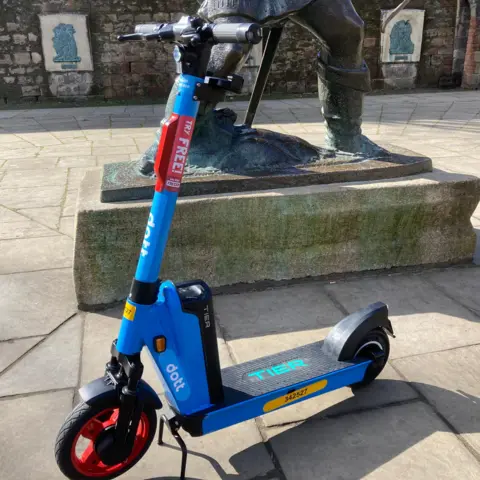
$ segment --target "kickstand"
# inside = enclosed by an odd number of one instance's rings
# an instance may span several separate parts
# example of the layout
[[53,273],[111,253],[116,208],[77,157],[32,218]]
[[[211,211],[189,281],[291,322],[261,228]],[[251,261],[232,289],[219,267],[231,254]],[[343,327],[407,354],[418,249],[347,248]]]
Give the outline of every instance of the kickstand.
[[159,432],[158,445],[164,445],[163,438],[164,428],[165,424],[174,438],[178,444],[181,450],[182,454],[180,480],[185,480],[186,471],[187,457],[188,452],[185,443],[178,432],[180,427],[180,425],[175,415],[170,418],[163,414],[160,418]]

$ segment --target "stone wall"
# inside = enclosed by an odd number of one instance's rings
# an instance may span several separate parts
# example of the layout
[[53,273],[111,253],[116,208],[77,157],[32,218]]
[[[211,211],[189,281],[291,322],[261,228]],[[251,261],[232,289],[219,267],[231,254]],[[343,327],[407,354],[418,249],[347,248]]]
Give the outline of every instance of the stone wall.
[[[40,35],[39,14],[66,12],[87,13],[88,17],[94,69],[84,80],[89,86],[89,94],[108,97],[134,97],[139,96],[166,97],[173,79],[174,66],[171,56],[171,48],[157,43],[140,43],[120,44],[115,40],[118,34],[131,31],[135,24],[156,21],[172,21],[178,19],[181,12],[193,12],[198,5],[195,0],[0,0],[0,96],[7,100],[28,96],[61,96],[82,94],[68,87],[71,82],[78,82],[78,75],[65,75],[61,78],[45,71]],[[419,67],[418,86],[435,86],[442,75],[450,75],[452,69],[456,11],[456,0],[413,0],[408,8],[424,8],[426,12],[422,59]],[[315,41],[298,27],[291,25],[286,29],[267,89],[267,93],[302,93],[315,91],[317,87],[314,58],[319,47]],[[374,88],[384,88],[379,64],[380,36],[380,9],[391,9],[401,0],[355,0],[355,5],[366,23],[365,56],[371,70]]]
[[[455,33],[456,7],[456,0],[412,0],[408,8],[426,9],[423,39],[422,54],[417,81],[417,86],[437,86],[440,76],[452,74],[453,52]],[[310,35],[305,33],[300,27],[292,25],[288,28],[282,40],[278,56],[272,72],[269,84],[269,92],[314,92],[317,88],[317,79],[313,60],[320,45],[312,40]],[[372,84],[373,89],[381,89],[385,87],[383,83],[380,60],[380,10],[392,9],[399,4],[401,0],[353,0],[354,5],[365,23],[364,55],[371,72]]]
[[[47,73],[44,68],[40,33],[39,14],[75,12],[88,14],[91,45],[94,64],[94,69],[90,94],[110,97],[153,96],[165,96],[171,85],[174,69],[170,48],[157,43],[141,43],[122,45],[115,38],[121,33],[131,32],[135,24],[155,21],[164,22],[177,19],[182,11],[193,11],[196,6],[195,0],[158,1],[152,0],[2,0],[0,16],[0,95],[4,97],[68,95],[69,74],[65,78],[66,84],[58,85],[58,76],[53,76]],[[72,81],[76,80],[70,75]]]

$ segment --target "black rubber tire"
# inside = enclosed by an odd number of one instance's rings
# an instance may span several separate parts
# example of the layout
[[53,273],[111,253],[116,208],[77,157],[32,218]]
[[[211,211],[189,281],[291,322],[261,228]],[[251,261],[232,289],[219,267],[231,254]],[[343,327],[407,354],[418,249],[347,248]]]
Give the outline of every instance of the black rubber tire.
[[371,349],[380,350],[377,344],[381,345],[384,355],[381,361],[375,361],[368,367],[363,380],[350,386],[353,389],[363,388],[373,382],[382,371],[387,363],[390,351],[390,345],[388,336],[382,328],[378,328],[370,331],[359,343],[356,349],[356,355],[369,358],[369,351]]
[[155,436],[157,424],[157,417],[155,409],[145,404],[143,412],[147,416],[149,424],[149,432],[147,440],[143,448],[134,460],[122,469],[112,474],[103,476],[85,476],[75,468],[71,458],[71,453],[72,445],[77,435],[84,425],[92,418],[107,408],[118,408],[118,401],[113,405],[111,399],[91,406],[83,402],[77,405],[64,422],[57,436],[55,447],[55,454],[57,465],[65,476],[72,480],[90,480],[93,478],[99,478],[103,480],[113,479],[123,474],[130,469],[144,456],[151,444]]

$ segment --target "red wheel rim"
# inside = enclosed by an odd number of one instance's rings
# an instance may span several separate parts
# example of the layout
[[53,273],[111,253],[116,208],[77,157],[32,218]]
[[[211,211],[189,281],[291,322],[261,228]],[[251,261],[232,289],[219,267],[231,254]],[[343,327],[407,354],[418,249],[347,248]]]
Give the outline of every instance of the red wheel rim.
[[119,408],[108,408],[99,413],[89,420],[81,429],[75,438],[71,450],[71,459],[74,466],[78,472],[87,477],[104,477],[118,472],[133,462],[142,451],[148,439],[149,431],[149,420],[145,413],[142,413],[135,438],[133,449],[129,457],[124,461],[116,465],[105,465],[100,459],[95,450],[95,442],[99,435],[107,428],[115,425],[118,417]]

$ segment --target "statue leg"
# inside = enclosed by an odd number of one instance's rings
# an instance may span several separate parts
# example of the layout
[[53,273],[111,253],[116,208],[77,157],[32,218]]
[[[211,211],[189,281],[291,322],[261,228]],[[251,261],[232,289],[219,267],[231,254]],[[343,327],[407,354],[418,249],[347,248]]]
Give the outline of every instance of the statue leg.
[[319,96],[327,127],[326,142],[327,147],[353,153],[371,153],[379,148],[361,135],[361,128],[364,93],[370,91],[370,74],[362,56],[364,23],[355,10],[350,0],[317,0],[293,16],[291,20],[312,32],[324,45],[324,50],[318,54]]
[[[216,104],[201,102],[194,135],[198,139],[192,145],[189,158],[197,156],[195,150],[199,136],[208,137],[217,142],[229,142],[232,134],[236,117],[222,115],[222,113],[216,114],[215,110]],[[207,73],[211,76],[224,77],[236,72],[242,67],[251,49],[250,45],[228,44],[220,44],[213,47]],[[170,92],[166,107],[165,115],[156,134],[155,141],[142,156],[139,161],[139,172],[144,175],[152,175],[154,171],[154,163],[158,148],[162,125],[171,115],[178,90],[178,76]],[[216,23],[239,23],[249,21],[242,17],[229,17],[216,20]]]

